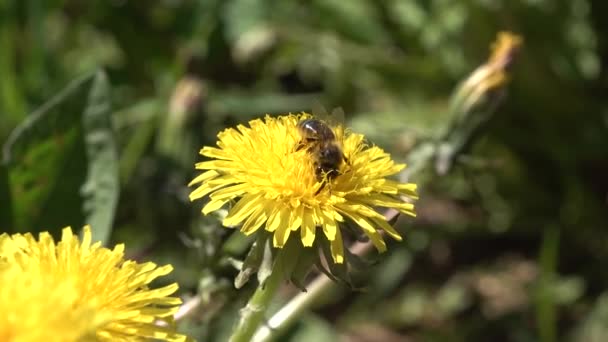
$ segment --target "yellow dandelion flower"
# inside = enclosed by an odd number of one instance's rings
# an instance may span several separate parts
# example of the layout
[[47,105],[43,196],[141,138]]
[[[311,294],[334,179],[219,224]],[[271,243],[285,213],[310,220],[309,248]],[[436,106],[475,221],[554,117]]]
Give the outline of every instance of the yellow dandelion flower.
[[23,342],[36,341],[76,341],[88,335],[95,327],[94,316],[87,308],[74,305],[78,300],[73,284],[61,280],[53,274],[26,271],[18,265],[12,265],[0,262],[0,281],[1,285],[0,292],[0,341],[19,341]]
[[185,341],[186,337],[165,326],[158,325],[159,321],[170,320],[181,302],[179,298],[168,297],[177,290],[177,283],[154,289],[148,287],[149,283],[158,277],[168,274],[173,268],[169,265],[160,267],[150,262],[141,264],[124,259],[124,245],[120,244],[113,249],[102,248],[100,243],[91,244],[91,231],[87,225],[81,243],[68,227],[63,229],[61,241],[56,244],[48,232],[42,232],[37,240],[30,234],[0,235],[0,313],[0,341],[139,341],[153,339],[171,341]]
[[344,252],[340,224],[348,220],[360,227],[379,251],[386,251],[386,245],[378,229],[382,230],[396,240],[401,240],[401,236],[375,208],[379,207],[394,208],[405,214],[415,216],[413,204],[403,200],[401,196],[417,199],[415,184],[404,184],[387,178],[403,169],[406,165],[394,163],[389,154],[378,147],[367,145],[362,135],[344,131],[340,126],[334,128],[336,136],[341,143],[347,162],[341,164],[340,174],[333,179],[319,182],[314,171],[314,159],[309,150],[296,148],[302,139],[297,128],[298,121],[311,116],[309,114],[295,115],[291,114],[274,118],[267,116],[264,120],[258,119],[249,122],[249,127],[243,125],[227,129],[218,134],[217,147],[205,147],[199,152],[204,156],[212,159],[196,164],[196,168],[205,171],[193,180],[190,185],[201,184],[189,195],[192,201],[208,195],[210,200],[202,209],[204,215],[219,209],[229,202],[233,204],[223,222],[224,226],[232,227],[241,225],[240,230],[245,234],[252,234],[262,227],[273,235],[273,246],[280,248],[284,246],[292,232],[299,230],[302,244],[307,247],[313,246],[317,227],[321,228],[324,236],[330,243],[332,257],[335,263],[344,263]]

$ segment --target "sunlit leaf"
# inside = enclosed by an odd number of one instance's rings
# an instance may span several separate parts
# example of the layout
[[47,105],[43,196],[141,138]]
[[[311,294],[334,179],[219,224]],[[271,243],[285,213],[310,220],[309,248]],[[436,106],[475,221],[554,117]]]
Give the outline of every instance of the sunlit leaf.
[[92,224],[94,239],[104,241],[108,238],[118,196],[117,156],[110,119],[109,85],[104,72],[95,72],[70,83],[67,87],[32,114],[12,132],[4,146],[3,157],[8,170],[10,188],[15,200],[13,204],[15,231],[56,230],[67,225],[78,227],[84,224]]
[[110,235],[116,206],[120,189],[118,172],[119,168],[118,158],[110,116],[111,112],[110,87],[107,77],[103,72],[98,72],[94,77],[88,96],[87,106],[82,118],[82,126],[84,130],[87,161],[87,178],[81,189],[81,194],[84,201],[83,206],[85,217],[85,222],[93,227],[93,240],[107,241]]

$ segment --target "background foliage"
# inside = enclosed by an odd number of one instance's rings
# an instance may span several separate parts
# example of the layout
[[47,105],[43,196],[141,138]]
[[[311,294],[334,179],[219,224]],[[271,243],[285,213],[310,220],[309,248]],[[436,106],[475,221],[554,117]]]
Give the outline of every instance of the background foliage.
[[[261,0],[68,1],[0,1],[0,140],[3,144],[0,172],[0,232],[49,231],[56,233],[65,225],[93,224],[95,237],[108,243],[126,242],[131,257],[173,264],[183,294],[201,293],[201,310],[179,326],[201,340],[223,340],[251,289],[233,290],[234,260],[242,258],[248,241],[219,226],[216,218],[200,217],[200,205],[190,205],[187,196],[199,147],[214,143],[218,130],[262,115],[310,110],[315,101],[345,108],[349,125],[402,160],[416,143],[437,138],[446,130],[450,95],[459,81],[485,60],[496,31],[507,29],[522,35],[526,44],[514,67],[508,97],[449,174],[440,177],[430,168],[416,182],[423,183],[418,219],[397,222],[406,237],[366,273],[358,275],[365,290],[335,292],[287,333],[290,341],[344,339],[349,341],[396,340],[602,341],[608,334],[608,274],[603,268],[608,262],[607,198],[608,188],[608,29],[604,0],[472,0],[468,1],[364,0],[335,1]],[[295,289],[285,288],[286,297]]]

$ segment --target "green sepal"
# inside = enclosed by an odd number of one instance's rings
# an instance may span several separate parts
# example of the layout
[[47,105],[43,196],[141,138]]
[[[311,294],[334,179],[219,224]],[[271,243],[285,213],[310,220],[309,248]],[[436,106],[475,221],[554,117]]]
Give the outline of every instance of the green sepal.
[[[329,278],[333,281],[339,283],[340,281],[340,279],[339,279],[332,274],[329,269],[326,268],[321,259],[320,257],[315,264],[318,270]],[[325,257],[322,258],[325,259]]]
[[281,249],[279,249],[280,257],[276,258],[274,269],[275,272],[281,272],[285,280],[290,280],[301,255],[303,247],[299,239],[291,237]]
[[320,239],[320,246],[327,264],[328,270],[331,275],[332,275],[332,279],[336,279],[343,283],[347,284],[349,287],[353,288],[352,281],[349,272],[347,263],[338,264],[334,263],[331,252],[330,242],[325,239]]
[[400,212],[397,212],[394,216],[390,218],[387,222],[389,225],[394,227],[399,218],[401,214]]
[[347,218],[344,222],[340,223],[340,228],[345,235],[347,234],[359,242],[363,242],[365,243],[369,241],[369,237],[364,233],[360,226],[355,223],[351,220]]
[[275,256],[275,252],[271,245],[271,241],[270,236],[265,230],[257,234],[265,236],[264,242],[261,244],[262,248],[262,257],[260,265],[257,274],[258,283],[262,286],[268,277],[272,274],[273,270]]
[[265,250],[269,240],[267,234],[257,234],[256,241],[252,244],[248,253],[238,274],[234,280],[234,286],[238,289],[242,288],[249,280],[251,276],[255,273],[259,271],[264,259]]
[[311,247],[304,247],[301,252],[299,258],[291,275],[290,279],[293,285],[302,291],[307,293],[307,291],[304,285],[306,278],[312,269],[312,266],[316,264],[319,260],[319,252],[317,247],[314,245]]
[[345,248],[344,251],[346,264],[348,264],[352,271],[365,271],[378,262],[378,258],[370,257],[363,257],[353,253],[347,248]]

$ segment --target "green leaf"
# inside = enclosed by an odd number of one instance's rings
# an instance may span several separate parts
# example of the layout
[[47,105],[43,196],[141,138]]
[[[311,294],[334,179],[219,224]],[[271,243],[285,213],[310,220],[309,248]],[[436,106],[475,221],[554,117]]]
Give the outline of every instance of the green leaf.
[[13,196],[13,210],[15,231],[47,230],[56,231],[65,226],[79,227],[85,223],[92,224],[93,238],[105,242],[109,235],[119,191],[118,182],[118,161],[110,119],[109,85],[104,72],[95,72],[70,83],[67,87],[24,120],[10,135],[3,149],[4,162],[8,170],[10,191]]
[[386,293],[390,293],[399,287],[405,275],[410,269],[413,262],[413,257],[411,252],[406,248],[397,248],[383,256],[382,260],[373,270],[373,275],[368,284],[371,286],[370,295],[375,301],[379,295]]
[[372,2],[362,0],[340,1],[321,1],[313,1],[314,11],[325,28],[330,28],[357,42],[378,45],[385,43],[386,37],[384,33],[384,29],[381,24],[381,20],[380,15]]
[[111,121],[110,85],[104,72],[97,72],[92,83],[86,109],[82,118],[85,137],[85,142],[88,165],[87,179],[81,190],[83,198],[83,209],[85,216],[85,222],[93,227],[92,231],[94,241],[107,241],[110,235],[120,189],[119,178],[119,164]]
[[[0,75],[2,75],[2,80],[0,83],[0,111],[5,120],[2,124],[14,124],[23,117],[26,111],[26,105],[23,96],[24,92],[20,84],[18,65],[21,64],[17,60],[17,50],[21,42],[15,38],[19,35],[18,5],[17,1],[0,1],[0,47]],[[0,133],[3,137],[7,131],[2,126]]]
[[118,112],[115,112],[113,116],[114,127],[118,134],[122,129],[131,133],[121,135],[128,137],[121,150],[121,154],[119,170],[120,178],[122,184],[127,184],[135,173],[136,167],[144,154],[146,153],[146,149],[152,140],[157,128],[157,117],[160,110],[164,110],[164,103],[152,98],[148,98],[140,101],[129,107]]
[[6,232],[12,230],[12,202],[8,180],[8,173],[6,167],[0,162],[0,232]]
[[212,113],[217,113],[218,118],[227,115],[232,115],[236,116],[243,121],[259,117],[260,113],[282,113],[304,111],[309,111],[311,103],[320,96],[317,94],[284,94],[270,93],[266,91],[253,92],[249,91],[245,92],[241,91],[230,91],[221,93],[208,99],[207,104],[208,111]]

